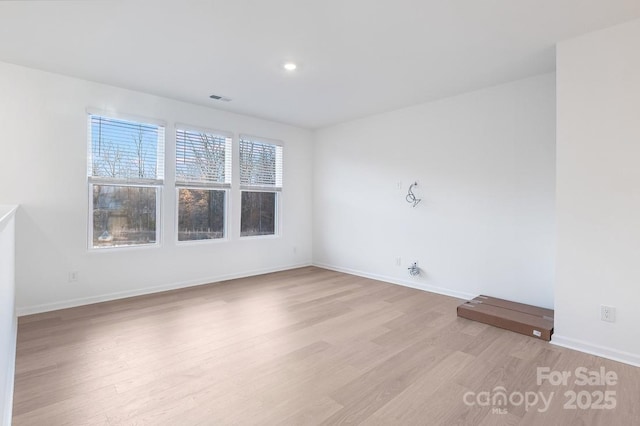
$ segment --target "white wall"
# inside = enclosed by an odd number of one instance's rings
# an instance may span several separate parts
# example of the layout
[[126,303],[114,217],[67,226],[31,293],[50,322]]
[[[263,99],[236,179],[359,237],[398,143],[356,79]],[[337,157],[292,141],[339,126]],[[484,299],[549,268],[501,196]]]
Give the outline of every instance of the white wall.
[[[39,311],[184,285],[204,283],[233,277],[309,264],[311,260],[311,131],[158,97],[7,64],[0,64],[0,203],[22,204],[17,220],[16,262],[17,304],[19,313]],[[175,122],[253,135],[282,140],[285,145],[282,237],[239,241],[239,190],[232,191],[231,223],[232,241],[183,246],[176,246],[174,235],[175,190],[163,191],[163,246],[157,249],[145,248],[87,252],[88,191],[86,181],[87,107],[159,119],[167,121],[167,164],[172,165],[174,140],[172,129]],[[68,271],[79,271],[79,282],[68,283]],[[173,170],[167,166],[167,182],[172,182]]]
[[[559,44],[557,48],[557,89],[558,105],[557,150],[557,209],[558,231],[557,281],[555,292],[556,313],[554,342],[640,365],[640,310],[638,306],[640,296],[640,19],[626,24],[579,37]],[[612,324],[600,321],[601,304],[617,307],[617,322]]]
[[15,309],[14,255],[15,229],[15,207],[0,205],[0,424],[9,426],[11,421],[15,364],[15,356],[17,325]]
[[[314,264],[466,298],[482,293],[546,307],[553,307],[554,241],[555,84],[553,73],[438,101],[361,119],[318,131],[314,148]],[[405,201],[408,185],[415,180],[419,183],[416,193],[423,201],[414,209]],[[425,273],[418,279],[409,278],[406,267],[416,259]],[[402,257],[402,268],[395,265],[395,257]]]

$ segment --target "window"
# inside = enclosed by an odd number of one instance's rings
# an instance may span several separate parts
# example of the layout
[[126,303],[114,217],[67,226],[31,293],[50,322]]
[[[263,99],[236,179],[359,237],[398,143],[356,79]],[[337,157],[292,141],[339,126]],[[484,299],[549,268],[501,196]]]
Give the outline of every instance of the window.
[[188,128],[184,126],[178,126],[176,133],[176,183],[178,203],[178,241],[208,240],[226,238],[226,201],[231,182],[231,149],[232,137],[222,132],[202,131]]
[[278,214],[279,198],[282,188],[283,154],[283,146],[279,143],[269,142],[251,137],[241,136],[239,145],[240,165],[241,204],[241,237],[252,236],[274,235],[278,234]]
[[89,246],[93,248],[114,247],[159,244],[159,215],[160,195],[164,177],[164,126],[160,124],[153,124],[89,114],[88,121],[88,174],[90,214],[89,219]]

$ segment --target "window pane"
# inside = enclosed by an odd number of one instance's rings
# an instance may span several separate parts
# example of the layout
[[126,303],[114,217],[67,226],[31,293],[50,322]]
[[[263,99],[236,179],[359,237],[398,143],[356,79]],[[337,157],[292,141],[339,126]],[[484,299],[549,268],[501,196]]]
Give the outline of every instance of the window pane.
[[164,149],[164,127],[152,124],[148,124],[94,115],[90,115],[90,147],[88,176],[93,177],[99,177],[115,179],[163,179]]
[[241,139],[239,146],[240,172],[240,182],[243,187],[267,187],[282,188],[282,170],[283,150],[282,146]]
[[225,198],[226,192],[222,190],[201,190],[182,188],[178,190],[179,203],[178,204],[178,241],[202,240],[224,238]]
[[157,188],[147,187],[98,185],[93,185],[93,232],[92,239],[94,247],[109,247],[135,245],[152,244],[156,243],[156,210]]
[[231,184],[231,159],[232,141],[230,137],[213,134],[177,129],[176,134],[176,182],[181,183],[196,183],[209,184],[213,183],[225,185]]
[[250,236],[271,235],[275,235],[276,213],[276,192],[255,192],[243,191],[241,201],[241,236]]

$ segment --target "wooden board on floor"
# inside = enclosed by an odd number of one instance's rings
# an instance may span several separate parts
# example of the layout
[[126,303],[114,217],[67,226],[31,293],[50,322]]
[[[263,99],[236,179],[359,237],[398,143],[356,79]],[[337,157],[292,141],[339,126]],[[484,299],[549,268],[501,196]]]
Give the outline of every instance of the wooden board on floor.
[[457,307],[457,312],[458,316],[498,327],[547,341],[551,340],[553,329],[554,314],[553,310],[547,309],[483,295],[481,295]]

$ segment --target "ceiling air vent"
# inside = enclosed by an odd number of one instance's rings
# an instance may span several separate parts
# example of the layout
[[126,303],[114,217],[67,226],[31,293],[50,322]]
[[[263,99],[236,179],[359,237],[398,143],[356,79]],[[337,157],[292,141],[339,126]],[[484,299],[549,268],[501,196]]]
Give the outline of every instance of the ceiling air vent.
[[214,100],[217,100],[225,102],[230,102],[231,100],[231,99],[226,97],[213,94],[209,96],[209,97]]

